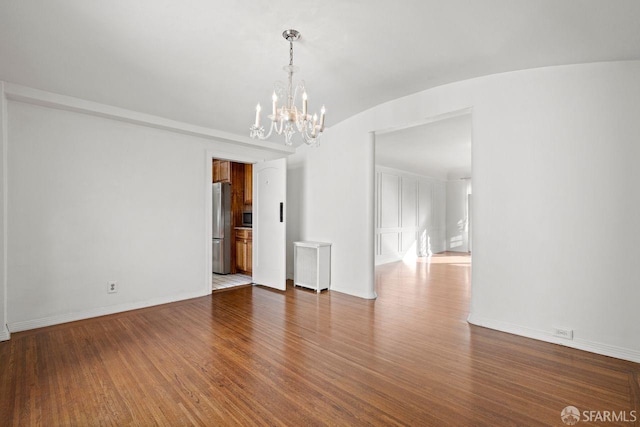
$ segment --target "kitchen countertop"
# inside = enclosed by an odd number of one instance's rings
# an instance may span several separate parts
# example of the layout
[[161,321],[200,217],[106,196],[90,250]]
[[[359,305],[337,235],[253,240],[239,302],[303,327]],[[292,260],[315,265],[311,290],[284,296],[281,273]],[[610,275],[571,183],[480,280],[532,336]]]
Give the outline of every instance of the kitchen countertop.
[[242,226],[238,227],[235,227],[236,230],[252,230],[252,227],[249,227]]

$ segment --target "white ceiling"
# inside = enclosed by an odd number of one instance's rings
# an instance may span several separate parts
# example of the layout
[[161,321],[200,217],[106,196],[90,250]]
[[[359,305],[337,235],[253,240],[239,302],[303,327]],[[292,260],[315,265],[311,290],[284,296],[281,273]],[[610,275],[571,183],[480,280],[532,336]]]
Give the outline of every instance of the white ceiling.
[[327,127],[380,103],[444,83],[499,72],[552,65],[598,61],[640,59],[640,0],[407,0],[237,1],[191,0],[176,1],[140,0],[0,0],[0,79],[19,84],[244,135],[253,121],[255,103],[269,104],[273,81],[286,78],[281,66],[288,64],[288,46],[281,34],[287,27],[301,30],[302,38],[295,46],[295,63],[301,68],[298,77],[306,80],[311,110],[327,104]]
[[425,176],[429,176],[440,179],[457,179],[465,177],[471,177],[471,145],[472,137],[471,116],[467,114],[460,116],[446,119],[393,132],[377,135],[375,151],[377,165],[389,167]]

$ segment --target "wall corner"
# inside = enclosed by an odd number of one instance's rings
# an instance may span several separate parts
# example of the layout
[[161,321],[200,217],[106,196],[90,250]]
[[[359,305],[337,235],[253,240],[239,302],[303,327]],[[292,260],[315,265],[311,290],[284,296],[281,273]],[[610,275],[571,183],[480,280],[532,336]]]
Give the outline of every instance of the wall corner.
[[10,336],[7,326],[7,240],[7,172],[8,126],[7,99],[5,92],[5,82],[0,81],[0,185],[0,341],[8,340]]

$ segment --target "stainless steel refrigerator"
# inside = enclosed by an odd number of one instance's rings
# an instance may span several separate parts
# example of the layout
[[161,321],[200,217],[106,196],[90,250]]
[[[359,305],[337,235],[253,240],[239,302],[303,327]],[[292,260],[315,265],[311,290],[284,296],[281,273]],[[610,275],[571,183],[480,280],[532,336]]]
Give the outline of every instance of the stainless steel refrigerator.
[[212,186],[213,239],[212,243],[213,273],[226,274],[231,272],[231,183],[213,183]]

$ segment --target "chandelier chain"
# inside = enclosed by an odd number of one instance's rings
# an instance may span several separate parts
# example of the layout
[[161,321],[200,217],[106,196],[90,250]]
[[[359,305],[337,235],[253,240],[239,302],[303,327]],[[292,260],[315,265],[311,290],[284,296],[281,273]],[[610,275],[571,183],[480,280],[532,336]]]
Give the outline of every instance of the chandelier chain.
[[294,42],[290,41],[290,52],[289,50],[290,56],[290,60],[289,65],[292,66],[293,66],[293,43]]

